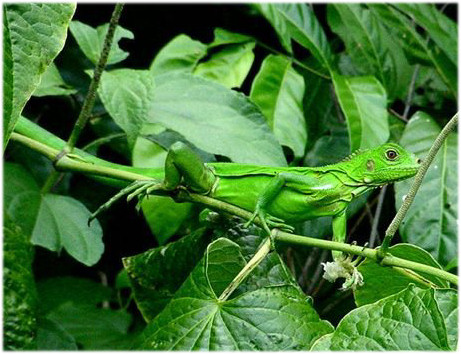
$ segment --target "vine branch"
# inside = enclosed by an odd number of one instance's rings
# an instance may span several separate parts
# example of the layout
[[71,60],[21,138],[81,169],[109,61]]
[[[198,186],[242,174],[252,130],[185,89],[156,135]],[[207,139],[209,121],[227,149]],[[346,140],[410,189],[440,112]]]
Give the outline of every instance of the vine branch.
[[385,237],[379,251],[379,256],[383,258],[388,250],[391,241],[399,227],[410,207],[429,167],[434,159],[438,151],[450,132],[457,126],[458,118],[458,113],[456,113],[445,126],[437,137],[431,147],[426,157],[423,161],[414,179],[414,181],[404,201],[385,233]]

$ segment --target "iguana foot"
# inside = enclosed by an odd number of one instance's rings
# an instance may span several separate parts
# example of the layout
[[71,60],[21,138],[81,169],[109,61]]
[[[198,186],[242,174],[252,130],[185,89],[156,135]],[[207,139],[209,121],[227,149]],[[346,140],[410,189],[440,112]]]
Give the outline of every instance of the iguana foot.
[[283,219],[278,218],[268,214],[263,210],[257,207],[252,216],[248,221],[248,222],[244,224],[244,227],[248,228],[254,221],[258,216],[262,224],[263,229],[266,231],[269,236],[271,236],[271,228],[277,228],[290,233],[294,232],[294,227],[290,225],[285,224]]
[[134,182],[122,190],[112,197],[105,203],[98,208],[94,213],[92,213],[88,220],[88,225],[93,220],[100,214],[109,208],[113,204],[120,199],[126,195],[128,195],[127,200],[129,201],[138,195],[142,198],[155,189],[163,189],[163,184],[157,181],[147,180],[141,180]]

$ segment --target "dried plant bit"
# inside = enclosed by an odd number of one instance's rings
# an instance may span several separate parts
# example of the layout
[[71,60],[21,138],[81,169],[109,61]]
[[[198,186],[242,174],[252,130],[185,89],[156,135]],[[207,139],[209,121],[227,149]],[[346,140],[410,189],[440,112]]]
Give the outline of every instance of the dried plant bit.
[[320,263],[324,266],[324,271],[323,278],[331,282],[335,281],[339,278],[344,278],[345,280],[342,286],[342,290],[352,289],[355,290],[359,286],[363,285],[363,277],[359,271],[357,270],[356,265],[361,259],[359,256],[355,261],[352,261],[352,257],[350,254],[348,257],[332,262]]

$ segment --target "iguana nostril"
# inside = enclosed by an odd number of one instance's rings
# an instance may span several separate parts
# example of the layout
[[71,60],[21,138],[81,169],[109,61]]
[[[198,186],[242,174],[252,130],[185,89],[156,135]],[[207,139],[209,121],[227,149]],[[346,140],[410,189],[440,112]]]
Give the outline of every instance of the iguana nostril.
[[418,158],[416,162],[419,164],[421,164],[422,160],[421,158]]

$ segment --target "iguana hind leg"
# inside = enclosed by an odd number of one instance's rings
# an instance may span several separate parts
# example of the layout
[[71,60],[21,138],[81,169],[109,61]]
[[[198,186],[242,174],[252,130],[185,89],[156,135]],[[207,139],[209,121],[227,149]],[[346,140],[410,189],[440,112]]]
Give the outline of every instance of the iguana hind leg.
[[163,182],[155,180],[148,180],[136,181],[129,185],[114,196],[107,202],[100,207],[89,217],[89,223],[102,212],[108,209],[114,203],[126,195],[128,195],[127,200],[129,201],[135,197],[143,198],[155,191],[171,191],[178,187],[182,181],[193,191],[199,193],[206,193],[210,191],[215,181],[215,176],[203,163],[200,158],[192,149],[182,142],[176,142],[170,148],[167,155],[165,163],[165,176]]

